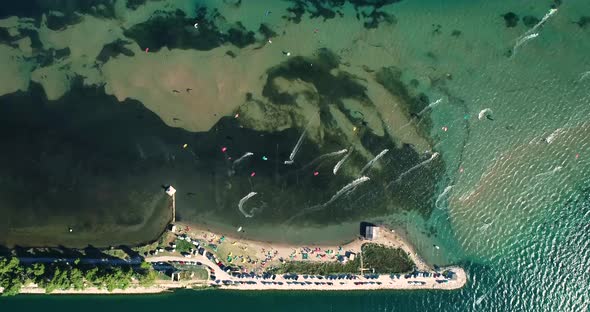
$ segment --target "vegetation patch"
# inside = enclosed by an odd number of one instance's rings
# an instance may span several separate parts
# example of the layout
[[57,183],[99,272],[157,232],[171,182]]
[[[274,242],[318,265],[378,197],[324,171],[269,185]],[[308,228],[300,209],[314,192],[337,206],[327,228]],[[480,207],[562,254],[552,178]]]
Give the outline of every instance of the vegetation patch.
[[138,266],[104,266],[98,267],[81,263],[79,259],[71,263],[56,263],[46,264],[40,263],[30,264],[21,264],[18,258],[13,257],[9,259],[5,258],[0,261],[0,285],[4,290],[1,296],[9,296],[18,294],[23,286],[33,283],[44,289],[48,293],[58,290],[82,290],[89,287],[95,287],[112,291],[116,289],[126,289],[136,281],[137,285],[148,287],[154,284],[158,274],[149,263],[143,262]]
[[184,240],[177,239],[175,242],[176,246],[176,250],[181,253],[189,253],[191,248],[193,248],[193,244],[190,243]]
[[505,14],[504,13],[503,17],[507,28],[511,28],[516,27],[520,19],[518,15],[512,12],[509,12]]
[[321,262],[289,261],[276,268],[270,270],[269,272],[276,274],[292,273],[316,275],[324,275],[344,273],[348,273],[359,274],[360,260],[355,258],[355,260],[349,261],[345,264],[341,264],[340,262]]
[[363,264],[365,269],[374,270],[375,273],[385,274],[392,273],[398,273],[409,272],[414,268],[414,264],[405,251],[399,248],[392,248],[381,245],[373,244],[366,244],[362,246]]
[[[362,245],[363,268],[367,271],[383,274],[400,273],[412,271],[414,264],[407,254],[401,248],[392,248],[381,245],[371,243]],[[344,264],[336,261],[330,262],[299,261],[289,261],[284,263],[280,266],[269,270],[269,273],[280,274],[291,273],[317,275],[344,274],[343,273],[359,274],[361,266],[360,255]]]

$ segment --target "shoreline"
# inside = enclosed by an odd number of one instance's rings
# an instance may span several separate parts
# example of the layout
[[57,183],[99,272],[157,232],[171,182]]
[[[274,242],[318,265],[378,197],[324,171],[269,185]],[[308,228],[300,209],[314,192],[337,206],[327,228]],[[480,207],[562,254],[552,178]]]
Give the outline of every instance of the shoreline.
[[[414,263],[418,270],[431,270],[433,269],[417,252],[414,246],[402,236],[395,231],[380,225],[380,236],[376,239],[370,241],[363,239],[358,235],[354,238],[349,239],[340,244],[317,244],[313,243],[299,244],[293,244],[281,242],[263,241],[240,238],[236,235],[214,232],[201,225],[183,222],[176,222],[175,225],[180,229],[176,232],[181,235],[188,235],[199,240],[204,240],[210,243],[214,243],[219,241],[223,237],[224,242],[243,248],[251,248],[256,250],[256,255],[262,258],[271,251],[279,252],[272,258],[277,258],[282,257],[286,259],[292,255],[293,249],[297,251],[294,256],[291,260],[297,261],[301,259],[299,250],[304,247],[319,248],[322,250],[335,250],[340,249],[358,253],[363,243],[372,243],[381,244],[389,247],[400,248],[407,254]],[[311,257],[306,261],[321,261],[321,259]],[[190,228],[187,232],[186,228]],[[261,252],[263,248],[265,252]]]
[[[206,247],[205,252],[201,254],[195,252],[192,256],[166,251],[145,257],[145,262],[206,266],[208,274],[207,280],[189,280],[183,281],[157,280],[154,285],[147,287],[135,285],[123,290],[119,289],[110,291],[93,287],[82,290],[56,290],[49,294],[84,294],[93,295],[152,294],[169,292],[180,289],[216,289],[250,291],[272,290],[287,291],[346,291],[379,290],[453,290],[462,288],[467,282],[467,272],[459,266],[449,266],[435,270],[418,255],[415,249],[404,237],[385,227],[379,227],[379,234],[377,238],[370,240],[358,237],[345,244],[340,245],[308,244],[303,245],[266,242],[238,238],[213,232],[198,225],[176,222],[176,232],[166,231],[163,237],[170,243],[180,239],[187,239]],[[432,273],[426,276],[405,274],[377,274],[369,278],[366,274],[373,274],[369,271],[362,273],[358,272],[347,275],[354,275],[354,279],[339,279],[299,274],[296,280],[288,277],[289,274],[276,274],[276,278],[262,277],[266,270],[281,263],[291,261],[302,261],[320,263],[335,262],[339,253],[353,253],[362,257],[361,248],[366,243],[381,245],[392,248],[399,248],[406,253],[414,264],[415,271]],[[227,263],[238,264],[243,272],[251,272],[251,276],[239,276],[231,275],[224,269]],[[32,284],[22,287],[20,294],[46,294],[45,289]],[[448,270],[452,271],[452,278],[435,277],[434,272],[442,272]],[[213,256],[209,257],[205,254],[212,250],[211,246],[215,246]],[[334,255],[335,250],[339,251]]]

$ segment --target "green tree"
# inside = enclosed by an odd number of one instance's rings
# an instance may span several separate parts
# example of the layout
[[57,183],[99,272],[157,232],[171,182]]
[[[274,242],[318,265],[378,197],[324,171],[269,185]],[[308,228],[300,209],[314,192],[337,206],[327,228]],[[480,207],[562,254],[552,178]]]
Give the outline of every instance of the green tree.
[[44,275],[45,273],[45,265],[42,263],[35,263],[32,268],[33,268],[33,273],[35,277],[40,277]]
[[9,260],[5,258],[0,261],[0,275],[9,274],[13,274],[22,271],[22,268],[19,267],[20,262],[18,258],[14,257]]
[[69,276],[71,284],[72,284],[74,289],[78,290],[82,290],[85,288],[84,281],[84,275],[82,271],[80,269],[76,268],[72,268],[70,272],[70,276]]
[[22,286],[22,284],[20,280],[11,280],[9,284],[4,285],[0,285],[4,288],[2,295],[3,296],[13,296],[19,294]]
[[138,280],[140,285],[144,287],[148,287],[153,285],[155,282],[157,278],[157,273],[153,268],[153,266],[149,263],[144,261],[140,265],[140,272],[138,272]]
[[20,262],[17,258],[13,258],[7,259],[5,258],[0,261],[0,287],[4,288],[2,295],[7,296],[18,294],[26,278],[26,271],[20,266]]
[[86,281],[94,285],[95,286],[100,288],[101,284],[102,283],[98,273],[98,268],[95,267],[91,269],[87,271],[86,270],[84,277]]

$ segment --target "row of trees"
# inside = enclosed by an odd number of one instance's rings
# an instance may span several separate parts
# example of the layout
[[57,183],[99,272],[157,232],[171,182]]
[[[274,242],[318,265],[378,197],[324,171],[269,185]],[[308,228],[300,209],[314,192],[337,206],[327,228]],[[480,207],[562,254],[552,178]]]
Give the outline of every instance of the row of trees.
[[0,261],[0,285],[4,290],[2,296],[18,295],[22,286],[34,283],[43,288],[49,293],[55,290],[67,290],[71,289],[82,290],[88,287],[95,287],[111,291],[117,289],[126,289],[133,283],[146,287],[153,285],[157,277],[157,273],[148,262],[143,262],[138,266],[94,266],[81,264],[79,259],[72,264],[60,263],[53,263],[49,264],[37,263],[30,265],[22,265],[17,258],[13,257],[9,259],[5,258]]

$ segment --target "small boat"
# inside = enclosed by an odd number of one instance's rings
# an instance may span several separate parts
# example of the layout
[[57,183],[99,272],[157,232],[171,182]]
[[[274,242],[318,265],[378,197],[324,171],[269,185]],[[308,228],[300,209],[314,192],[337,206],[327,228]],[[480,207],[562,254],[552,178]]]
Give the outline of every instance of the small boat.
[[237,232],[241,232],[243,228],[240,226],[237,230]]

